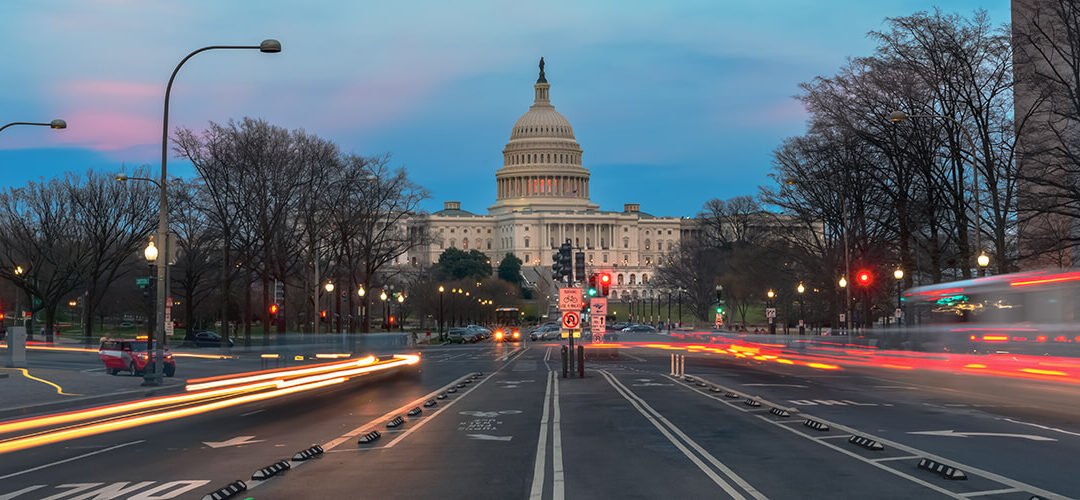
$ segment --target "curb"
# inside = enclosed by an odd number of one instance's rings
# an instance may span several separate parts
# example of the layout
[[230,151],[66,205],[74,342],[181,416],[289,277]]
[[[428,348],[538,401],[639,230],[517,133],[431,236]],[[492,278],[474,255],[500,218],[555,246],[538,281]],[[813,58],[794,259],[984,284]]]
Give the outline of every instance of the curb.
[[[100,403],[121,402],[128,399],[132,400],[141,399],[137,396],[157,396],[184,392],[185,383],[170,385],[153,388],[138,389],[129,391],[117,392],[94,396],[88,396],[65,400],[11,408],[0,408],[0,419],[15,416],[25,416],[57,410],[69,409],[82,406],[88,406]],[[128,396],[136,396],[131,398]]]

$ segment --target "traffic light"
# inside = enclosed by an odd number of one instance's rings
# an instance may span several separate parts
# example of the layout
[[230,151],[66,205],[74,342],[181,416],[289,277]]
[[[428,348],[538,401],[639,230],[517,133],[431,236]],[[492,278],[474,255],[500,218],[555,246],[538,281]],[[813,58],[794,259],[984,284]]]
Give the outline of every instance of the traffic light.
[[321,322],[325,323],[328,322],[327,315],[327,311],[325,310],[321,310],[320,313]]
[[599,278],[600,294],[605,297],[609,296],[610,292],[611,277],[610,273],[600,273]]
[[871,272],[867,270],[862,270],[858,272],[856,277],[858,285],[865,287],[870,285],[873,280],[873,276]]
[[552,267],[553,272],[552,277],[555,281],[565,280],[570,281],[572,270],[572,245],[567,241],[560,246],[557,253],[553,254],[553,259],[554,263]]
[[598,282],[598,274],[589,275],[587,294],[589,297],[593,297],[597,296],[599,292],[597,284]]
[[271,304],[269,310],[270,314],[272,315],[276,315],[278,311],[279,308],[277,304]]
[[576,252],[574,256],[574,276],[570,278],[572,282],[575,278],[579,281],[583,281],[585,279],[586,271],[585,252]]

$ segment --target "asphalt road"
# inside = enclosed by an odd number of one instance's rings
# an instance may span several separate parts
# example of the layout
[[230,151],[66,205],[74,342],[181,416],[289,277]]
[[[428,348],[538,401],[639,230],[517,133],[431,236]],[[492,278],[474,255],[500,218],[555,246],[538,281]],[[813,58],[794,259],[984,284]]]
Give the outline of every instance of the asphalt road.
[[[618,359],[589,362],[585,378],[560,378],[557,345],[533,343],[448,346],[425,349],[419,375],[363,378],[341,389],[256,404],[0,455],[0,500],[44,498],[197,498],[236,479],[246,480],[250,489],[239,498],[836,498],[1080,498],[1080,483],[1069,472],[1080,449],[1080,423],[1068,416],[1079,389],[1033,381],[1005,381],[969,376],[943,377],[874,369],[831,371],[704,355],[687,355],[685,378],[670,375],[670,351],[648,348],[620,349]],[[251,473],[313,444],[321,444],[327,452],[266,481],[250,481]],[[452,386],[454,391],[396,429],[387,428],[386,420]],[[960,467],[968,479],[953,481],[916,466],[923,456]],[[848,442],[853,433],[885,444],[883,450],[870,450]],[[380,430],[381,438],[364,445],[356,441],[370,430]],[[830,425],[828,432],[804,426],[806,417]],[[789,410],[792,416],[774,415],[771,405]],[[762,403],[754,408],[745,404],[748,397]]]

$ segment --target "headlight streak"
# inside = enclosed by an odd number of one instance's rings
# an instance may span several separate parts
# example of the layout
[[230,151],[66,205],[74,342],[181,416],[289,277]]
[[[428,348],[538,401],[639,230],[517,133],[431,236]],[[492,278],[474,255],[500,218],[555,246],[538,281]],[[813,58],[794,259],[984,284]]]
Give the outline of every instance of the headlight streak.
[[351,366],[361,366],[373,364],[377,359],[373,356],[368,356],[360,359],[343,362],[316,365],[304,368],[281,370],[271,370],[255,375],[237,378],[233,376],[228,376],[224,378],[198,379],[186,386],[186,391],[195,391],[217,387],[228,386],[264,380],[275,379],[285,376],[303,375],[330,371],[347,368]]
[[[81,422],[85,423],[61,429],[53,429],[0,442],[0,453],[166,420],[202,413],[240,404],[276,397],[344,382],[353,377],[376,371],[416,364],[421,360],[419,354],[394,355],[392,359],[377,362],[374,355],[344,363],[337,363],[301,369],[282,370],[257,375],[215,380],[211,383],[224,386],[216,389],[155,398],[78,411],[19,420],[0,424],[0,435],[41,427]],[[111,416],[120,416],[88,423],[84,421]],[[186,408],[168,409],[193,403],[200,405]]]

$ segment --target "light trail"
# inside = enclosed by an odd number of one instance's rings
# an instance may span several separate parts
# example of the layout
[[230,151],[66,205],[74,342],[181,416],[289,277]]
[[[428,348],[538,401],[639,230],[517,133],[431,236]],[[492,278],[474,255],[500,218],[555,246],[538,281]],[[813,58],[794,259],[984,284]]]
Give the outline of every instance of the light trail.
[[[392,359],[380,361],[371,356],[343,363],[334,363],[301,369],[277,370],[252,376],[234,376],[224,379],[216,377],[212,383],[219,384],[216,389],[171,396],[166,396],[90,409],[19,420],[0,424],[0,434],[138,412],[145,414],[125,417],[0,441],[0,453],[167,420],[203,413],[240,404],[272,398],[337,384],[363,374],[420,363],[419,354],[394,355]],[[201,402],[198,406],[158,412],[145,413],[145,410],[164,406],[173,406]],[[203,401],[223,397],[229,398],[207,403]]]
[[373,355],[355,360],[310,366],[304,368],[267,370],[263,372],[252,372],[258,374],[244,377],[228,376],[190,380],[186,387],[186,391],[197,391],[211,388],[227,386],[272,379],[285,376],[295,376],[343,369],[353,366],[361,366],[373,364],[377,360]]
[[52,386],[56,389],[57,394],[68,396],[80,396],[81,394],[66,393],[60,385],[44,379],[30,375],[28,369],[24,368],[5,368],[8,369],[12,369],[20,371],[24,377],[33,380]]

